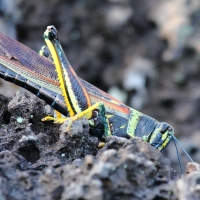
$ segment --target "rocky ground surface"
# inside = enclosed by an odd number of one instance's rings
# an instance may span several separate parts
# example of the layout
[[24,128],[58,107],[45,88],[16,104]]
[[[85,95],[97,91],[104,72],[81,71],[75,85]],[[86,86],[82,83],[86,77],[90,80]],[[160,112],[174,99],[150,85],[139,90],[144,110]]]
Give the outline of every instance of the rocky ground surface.
[[[184,147],[196,162],[200,162],[200,91],[200,58],[200,4],[199,0],[150,0],[110,0],[96,1],[76,0],[72,1],[56,0],[36,0],[32,1],[20,0],[0,0],[0,27],[2,31],[38,52],[44,42],[42,36],[46,26],[52,24],[57,27],[62,45],[72,65],[79,76],[100,88],[111,93],[127,104],[161,121],[166,121],[174,127],[176,135]],[[129,141],[122,139],[111,139],[100,152],[97,148],[97,139],[88,136],[88,125],[86,121],[81,121],[74,127],[75,133],[64,134],[60,126],[48,122],[44,124],[39,120],[52,110],[48,107],[44,108],[44,103],[35,98],[18,94],[12,102],[7,106],[11,99],[1,97],[0,122],[0,130],[2,145],[0,146],[2,158],[1,192],[4,199],[26,199],[34,196],[40,198],[69,199],[73,197],[81,199],[78,195],[82,194],[82,198],[91,199],[83,195],[88,194],[93,198],[90,192],[92,187],[101,189],[95,189],[101,199],[109,199],[116,191],[118,196],[112,196],[112,199],[127,198],[134,192],[134,199],[171,199],[176,198],[181,199],[198,198],[198,192],[199,176],[198,167],[190,166],[186,168],[188,160],[182,150],[179,151],[184,170],[189,172],[179,179],[175,179],[176,175],[162,155],[169,158],[172,167],[179,172],[177,157],[173,143],[161,154],[136,139]],[[11,96],[10,90],[15,90],[14,86],[1,81],[0,94]],[[137,156],[132,167],[123,168],[120,163],[125,163],[126,167],[131,160],[127,156]],[[108,165],[97,172],[96,166],[102,163]],[[138,178],[134,171],[141,169],[149,169],[138,172],[142,177]],[[161,173],[160,183],[158,179],[158,170],[167,169]],[[24,104],[15,109],[15,103],[17,97],[19,105]],[[151,161],[151,167],[147,167],[147,160]],[[131,151],[127,146],[136,145]],[[110,171],[110,166],[117,170]],[[143,194],[135,192],[144,190]],[[88,154],[94,156],[84,158]],[[134,181],[125,178],[126,173],[130,179]],[[56,195],[60,195],[47,197],[44,195]],[[148,175],[152,174],[151,182]],[[141,147],[137,149],[137,142]],[[67,169],[69,173],[62,173]],[[162,182],[166,178],[166,185]],[[79,187],[78,182],[84,184]],[[116,178],[123,181],[119,183]],[[129,172],[134,172],[132,177]],[[125,183],[131,187],[125,187]],[[159,158],[156,162],[154,157]],[[22,198],[21,194],[27,195]],[[84,139],[79,137],[84,135]],[[52,187],[47,186],[52,183]],[[142,185],[137,184],[141,181]],[[30,101],[26,101],[27,97]],[[122,192],[121,188],[125,188]],[[71,184],[66,179],[70,180]]]
[[[59,32],[59,37],[65,51],[72,65],[79,76],[100,88],[111,93],[124,102],[132,107],[141,111],[155,118],[160,121],[166,121],[174,127],[178,138],[195,161],[199,162],[200,158],[199,154],[200,146],[199,142],[200,138],[200,125],[199,121],[200,115],[200,70],[199,66],[200,40],[200,4],[199,0],[162,0],[116,0],[92,1],[36,0],[32,1],[18,0],[2,0],[0,6],[0,15],[1,30],[13,37],[16,35],[18,40],[29,47],[38,52],[44,42],[42,35],[47,26],[53,24],[56,26]],[[173,166],[178,170],[176,153],[173,144],[165,152],[172,162]],[[0,93],[10,96],[10,92],[13,85],[8,87],[0,87]],[[180,150],[182,160],[185,165],[189,161]],[[4,85],[5,81],[0,83]]]
[[41,122],[41,118],[48,114],[52,114],[50,107],[36,97],[27,93],[23,93],[17,92],[13,100],[0,95],[0,103],[1,107],[0,116],[0,186],[0,200],[20,200],[35,199],[39,200],[48,199],[56,200],[81,199],[93,199],[100,200],[121,199],[148,200],[169,199],[173,200],[180,199],[194,200],[200,198],[200,191],[199,187],[200,175],[200,165],[196,163],[188,163],[186,172],[181,176],[172,169],[169,160],[153,147],[137,138],[129,139],[112,137],[107,140],[105,145],[102,149],[98,150],[98,139],[89,135],[89,126],[87,120],[82,119],[74,123],[70,132],[66,132],[66,123],[62,125],[56,125],[51,122]]

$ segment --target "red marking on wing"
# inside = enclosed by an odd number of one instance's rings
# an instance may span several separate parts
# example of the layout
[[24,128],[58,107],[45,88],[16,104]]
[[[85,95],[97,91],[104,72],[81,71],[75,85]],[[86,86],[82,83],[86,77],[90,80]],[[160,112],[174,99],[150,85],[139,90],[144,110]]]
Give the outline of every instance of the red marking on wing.
[[93,103],[102,102],[104,103],[106,107],[111,108],[109,109],[124,113],[125,114],[129,114],[130,112],[130,108],[118,100],[107,93],[103,91],[89,83],[81,79],[80,79],[83,85],[86,89],[89,94],[90,97]]

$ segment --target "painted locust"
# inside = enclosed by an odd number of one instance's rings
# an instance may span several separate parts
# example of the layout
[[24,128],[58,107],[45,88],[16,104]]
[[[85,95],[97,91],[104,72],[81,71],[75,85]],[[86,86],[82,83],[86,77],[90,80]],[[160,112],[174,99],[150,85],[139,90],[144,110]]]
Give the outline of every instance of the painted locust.
[[[134,109],[129,107],[92,85],[78,77],[71,66],[64,53],[58,39],[58,33],[54,26],[48,26],[44,34],[45,40],[53,58],[53,62],[43,56],[41,56],[22,44],[0,33],[0,77],[6,80],[22,87],[28,90],[42,99],[60,113],[65,116],[66,116],[69,121],[69,129],[72,122],[83,116],[84,116],[89,120],[90,126],[90,133],[103,141],[107,137],[113,135],[128,138],[137,136],[148,142],[157,149],[161,151],[165,148],[174,136],[174,130],[170,125],[164,122],[159,122],[151,117],[144,114]],[[56,119],[48,116],[42,120],[54,120],[59,123],[64,121],[63,118]]]

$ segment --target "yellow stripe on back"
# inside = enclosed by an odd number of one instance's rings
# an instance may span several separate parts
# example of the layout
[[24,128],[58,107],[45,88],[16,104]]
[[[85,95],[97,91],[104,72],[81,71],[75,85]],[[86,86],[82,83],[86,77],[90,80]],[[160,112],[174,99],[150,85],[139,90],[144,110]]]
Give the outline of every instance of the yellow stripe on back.
[[63,74],[61,64],[58,58],[58,56],[54,46],[50,40],[45,38],[45,41],[50,51],[54,61],[55,69],[56,67],[56,72],[57,72],[60,85],[61,91],[62,89],[62,94],[64,98],[65,102],[67,105],[70,116],[74,116],[76,113],[75,114],[72,108],[71,105],[67,96],[67,92],[65,88],[65,84],[64,80],[65,81],[63,77],[64,77]]

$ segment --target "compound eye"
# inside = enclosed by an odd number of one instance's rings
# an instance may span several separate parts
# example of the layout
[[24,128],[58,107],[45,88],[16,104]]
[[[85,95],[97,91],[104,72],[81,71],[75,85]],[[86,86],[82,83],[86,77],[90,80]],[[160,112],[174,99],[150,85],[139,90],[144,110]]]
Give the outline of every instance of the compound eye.
[[171,132],[173,131],[173,128],[169,126],[168,131]]
[[167,123],[162,123],[161,127],[160,128],[160,133],[163,134],[168,130],[169,126]]

